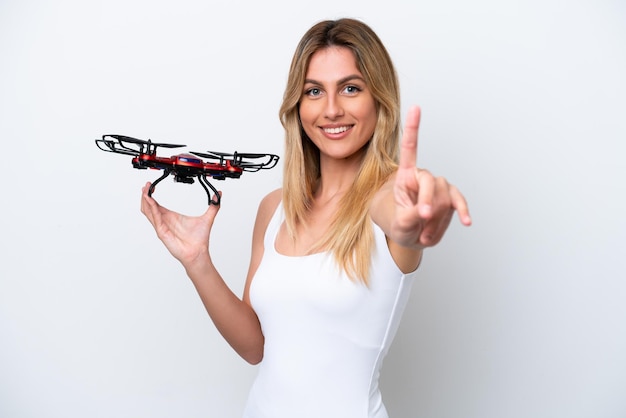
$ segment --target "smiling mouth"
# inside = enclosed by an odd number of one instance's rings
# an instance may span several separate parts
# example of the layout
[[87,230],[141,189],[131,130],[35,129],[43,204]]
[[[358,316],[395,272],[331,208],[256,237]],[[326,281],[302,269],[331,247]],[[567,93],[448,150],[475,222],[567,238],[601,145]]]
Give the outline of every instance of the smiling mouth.
[[350,129],[352,127],[350,126],[340,126],[342,127],[323,128],[324,132],[328,133],[329,134],[337,134],[342,133]]

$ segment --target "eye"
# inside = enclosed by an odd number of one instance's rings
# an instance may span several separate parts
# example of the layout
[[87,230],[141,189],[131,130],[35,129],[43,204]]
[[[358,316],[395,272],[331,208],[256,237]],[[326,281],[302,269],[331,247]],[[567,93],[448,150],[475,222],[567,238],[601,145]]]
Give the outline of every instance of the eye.
[[350,95],[353,95],[358,93],[362,91],[363,90],[359,87],[355,85],[348,85],[344,87],[344,92]]
[[314,87],[305,90],[305,96],[316,97],[322,94],[321,89],[317,88],[318,87]]

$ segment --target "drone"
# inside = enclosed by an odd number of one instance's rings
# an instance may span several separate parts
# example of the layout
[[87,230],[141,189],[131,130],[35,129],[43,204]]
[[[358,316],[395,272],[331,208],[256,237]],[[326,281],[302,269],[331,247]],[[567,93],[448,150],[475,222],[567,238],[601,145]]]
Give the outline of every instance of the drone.
[[[132,156],[132,166],[137,169],[150,169],[163,170],[163,174],[151,184],[147,195],[152,196],[157,184],[170,175],[174,175],[174,182],[193,184],[196,178],[205,191],[208,197],[208,204],[220,205],[221,197],[216,188],[209,182],[208,177],[217,180],[224,180],[228,178],[239,178],[243,172],[254,172],[275,167],[279,159],[277,155],[271,154],[249,153],[228,153],[211,151],[184,153],[163,157],[157,155],[157,147],[172,149],[185,147],[186,145],[153,142],[149,139],[144,140],[122,135],[110,135],[95,140],[97,147],[103,151]],[[211,198],[211,190],[214,194],[214,198]]]

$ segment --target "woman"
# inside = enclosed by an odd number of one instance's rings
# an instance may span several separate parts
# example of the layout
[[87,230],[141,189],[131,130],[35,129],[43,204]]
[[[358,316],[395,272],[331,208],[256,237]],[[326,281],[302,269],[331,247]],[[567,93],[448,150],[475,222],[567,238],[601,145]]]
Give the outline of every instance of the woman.
[[262,362],[245,410],[245,417],[291,418],[296,417],[387,417],[378,387],[379,369],[393,339],[424,249],[440,242],[456,209],[464,226],[471,223],[465,199],[455,187],[415,166],[420,112],[416,106],[409,111],[398,154],[400,132],[399,87],[392,61],[378,37],[367,25],[353,19],[319,22],[306,33],[295,51],[279,116],[286,131],[283,187],[265,196],[259,207],[253,234],[252,255],[242,300],[227,287],[212,263],[208,249],[211,227],[219,208],[212,204],[201,217],[186,217],[163,208],[147,195],[149,184],[143,189],[142,210],[172,255],[182,263],[219,331],[237,352],[252,365]]

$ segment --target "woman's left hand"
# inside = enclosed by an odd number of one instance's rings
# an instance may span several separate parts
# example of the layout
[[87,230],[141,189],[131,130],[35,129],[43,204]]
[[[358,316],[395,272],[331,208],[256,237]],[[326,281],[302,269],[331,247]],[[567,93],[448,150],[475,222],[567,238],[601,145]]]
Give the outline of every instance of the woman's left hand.
[[396,242],[404,246],[416,248],[423,248],[436,245],[441,239],[450,223],[454,212],[457,211],[462,224],[468,226],[472,224],[465,198],[456,187],[448,183],[444,177],[435,177],[427,170],[416,167],[418,138],[418,132],[421,112],[419,107],[412,107],[409,112],[406,121],[401,144],[399,167],[395,177],[394,187],[395,212],[391,225],[391,235]]

